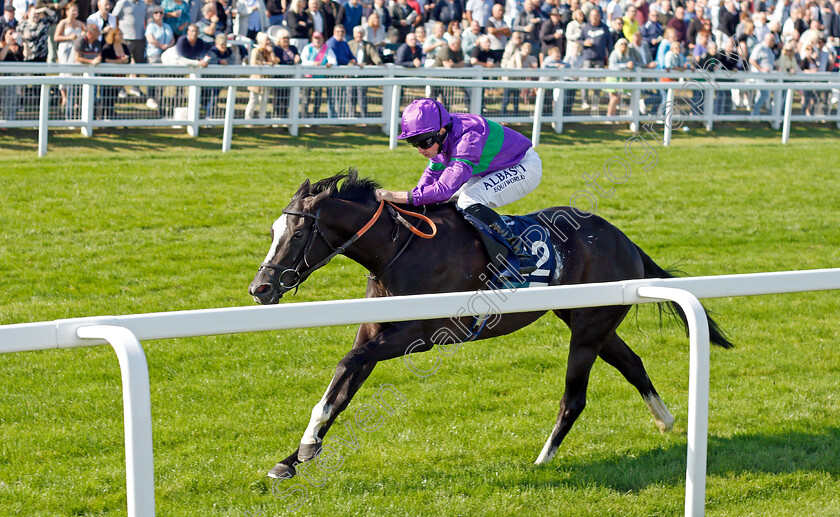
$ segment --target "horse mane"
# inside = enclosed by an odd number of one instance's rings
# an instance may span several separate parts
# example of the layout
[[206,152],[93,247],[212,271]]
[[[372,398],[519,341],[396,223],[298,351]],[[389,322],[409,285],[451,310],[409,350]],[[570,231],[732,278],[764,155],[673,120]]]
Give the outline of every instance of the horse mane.
[[375,201],[375,192],[380,186],[376,181],[370,178],[359,178],[358,171],[354,168],[350,168],[346,173],[342,172],[331,177],[320,180],[311,186],[310,190],[310,194],[315,195],[324,192],[330,192],[330,197],[344,200],[361,202],[366,201]]

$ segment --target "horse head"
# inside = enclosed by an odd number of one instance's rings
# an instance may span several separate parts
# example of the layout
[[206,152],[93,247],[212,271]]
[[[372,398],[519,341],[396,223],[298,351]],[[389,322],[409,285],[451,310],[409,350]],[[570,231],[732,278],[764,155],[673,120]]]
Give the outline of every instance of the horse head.
[[[311,185],[308,179],[302,184],[280,216],[271,227],[272,243],[266,256],[249,288],[249,294],[260,304],[275,304],[287,292],[298,287],[312,272],[324,265],[354,242],[357,236],[337,246],[331,243],[340,241],[342,234],[356,230],[338,231],[337,227],[344,223],[353,224],[350,217],[334,202],[331,206],[333,210],[322,222],[322,212],[327,200],[334,198],[374,205],[374,191],[377,186],[373,180],[358,178],[356,170],[352,169],[346,174],[339,174]],[[322,224],[327,227],[327,236],[322,229]]]
[[[312,268],[314,256],[324,256],[315,249],[318,234],[323,237],[319,226],[320,206],[330,195],[329,189],[314,194],[308,178],[300,187],[280,216],[271,226],[271,245],[265,258],[249,287],[249,292],[258,304],[276,304],[285,293],[298,287],[315,268]],[[327,247],[328,241],[317,243],[319,247]]]

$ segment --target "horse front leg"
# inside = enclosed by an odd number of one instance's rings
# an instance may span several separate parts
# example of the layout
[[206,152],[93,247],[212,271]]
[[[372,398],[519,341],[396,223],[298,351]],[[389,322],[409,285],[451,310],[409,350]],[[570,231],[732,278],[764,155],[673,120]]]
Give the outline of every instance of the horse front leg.
[[312,459],[319,453],[324,436],[370,374],[377,362],[398,357],[404,354],[412,342],[422,335],[422,326],[420,322],[405,322],[391,325],[383,330],[381,326],[361,326],[353,348],[339,363],[335,373],[323,397],[313,408],[310,420],[297,451],[277,464],[267,475],[276,478],[292,478],[295,474],[295,465]]

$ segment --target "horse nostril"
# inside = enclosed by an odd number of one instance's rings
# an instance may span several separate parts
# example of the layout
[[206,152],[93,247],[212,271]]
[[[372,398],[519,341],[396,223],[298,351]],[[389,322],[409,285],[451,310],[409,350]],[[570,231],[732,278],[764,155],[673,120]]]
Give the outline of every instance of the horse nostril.
[[269,290],[269,286],[266,284],[262,284],[264,285],[260,285],[255,291],[255,294],[259,295],[263,294]]

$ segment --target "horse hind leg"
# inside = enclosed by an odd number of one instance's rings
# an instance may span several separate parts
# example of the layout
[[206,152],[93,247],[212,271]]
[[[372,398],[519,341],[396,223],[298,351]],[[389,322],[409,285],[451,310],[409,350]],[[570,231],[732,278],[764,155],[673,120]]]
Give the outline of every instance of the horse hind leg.
[[662,433],[668,432],[673,428],[674,418],[656,391],[645,369],[642,361],[617,334],[613,333],[605,342],[600,351],[599,355],[606,362],[617,369],[639,392],[654,418],[656,424]]

